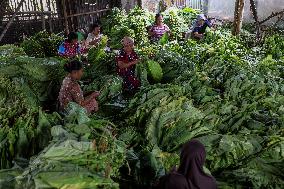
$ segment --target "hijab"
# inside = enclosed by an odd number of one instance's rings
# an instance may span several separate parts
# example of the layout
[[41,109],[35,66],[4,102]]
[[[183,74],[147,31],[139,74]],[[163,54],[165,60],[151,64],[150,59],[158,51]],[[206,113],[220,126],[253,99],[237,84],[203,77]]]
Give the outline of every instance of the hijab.
[[197,140],[192,140],[184,144],[184,145],[181,152],[180,161],[180,165],[177,172],[185,176],[189,183],[191,188],[204,189],[216,189],[217,187],[215,179],[211,176],[205,173],[203,169],[203,167],[205,163],[206,157],[206,153],[205,148],[203,144]]
[[184,144],[181,152],[180,159],[180,165],[177,171],[171,173],[162,177],[156,187],[153,188],[158,189],[217,189],[217,185],[215,180],[212,176],[208,175],[204,172],[203,167],[206,157],[206,153],[205,148],[202,143],[197,140],[192,140]]
[[192,27],[193,30],[194,28],[199,26],[199,24],[198,24],[200,20],[202,20],[206,21],[207,19],[205,15],[203,14],[199,14],[197,17],[197,18]]

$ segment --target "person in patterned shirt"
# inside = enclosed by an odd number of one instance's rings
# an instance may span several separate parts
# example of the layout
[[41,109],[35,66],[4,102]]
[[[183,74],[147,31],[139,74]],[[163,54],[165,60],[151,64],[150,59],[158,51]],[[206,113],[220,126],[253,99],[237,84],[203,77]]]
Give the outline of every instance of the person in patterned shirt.
[[58,96],[60,107],[60,111],[64,112],[65,109],[69,102],[74,102],[80,105],[86,109],[88,113],[90,113],[98,111],[98,104],[96,100],[96,99],[99,95],[99,92],[94,92],[85,98],[84,99],[83,93],[80,86],[78,82],[81,78],[83,75],[83,67],[81,62],[76,60],[74,60],[64,65],[64,69],[68,72],[68,74],[63,81],[59,94],[59,98]]
[[66,40],[59,46],[58,53],[61,56],[67,58],[73,58],[80,54],[85,53],[86,50],[83,48],[81,48],[78,42],[78,34],[75,32],[70,32],[68,35]]
[[125,91],[132,92],[136,91],[140,86],[140,82],[137,77],[136,79],[135,72],[135,66],[139,61],[139,60],[138,56],[134,50],[134,41],[132,38],[128,37],[124,37],[122,41],[123,45],[123,50],[122,48],[116,58],[117,66],[117,72],[119,76],[123,78],[124,87]]
[[155,24],[150,28],[149,33],[150,37],[152,41],[157,41],[166,33],[170,34],[170,30],[168,26],[166,24],[165,25],[163,21],[163,17],[159,12],[157,15],[156,13],[155,20]]

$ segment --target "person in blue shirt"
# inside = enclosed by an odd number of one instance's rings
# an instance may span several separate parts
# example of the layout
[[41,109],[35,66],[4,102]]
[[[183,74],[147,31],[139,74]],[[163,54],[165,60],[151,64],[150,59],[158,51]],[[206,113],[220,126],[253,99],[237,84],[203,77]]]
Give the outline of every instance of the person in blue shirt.
[[193,39],[195,39],[199,40],[203,38],[206,31],[207,26],[208,27],[211,28],[212,26],[212,25],[209,20],[208,20],[204,14],[199,14],[201,15],[198,15],[196,22],[193,27],[193,29],[191,35]]

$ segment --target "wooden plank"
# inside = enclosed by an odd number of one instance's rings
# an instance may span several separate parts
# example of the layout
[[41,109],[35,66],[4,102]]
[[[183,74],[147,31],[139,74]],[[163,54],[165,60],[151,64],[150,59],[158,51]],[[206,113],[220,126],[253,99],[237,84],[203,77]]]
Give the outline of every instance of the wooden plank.
[[[16,14],[13,14],[12,18],[11,18],[5,27],[5,28],[2,33],[0,37],[0,42],[1,42],[4,36],[13,22],[16,16]],[[18,12],[23,4],[25,0],[21,0],[19,4],[18,5],[18,6],[15,11],[16,12]]]
[[70,15],[66,16],[69,18],[72,17],[81,16],[85,15],[92,14],[100,13],[109,11],[112,9],[107,8],[109,9],[105,9],[94,11],[82,13],[72,14],[74,15]]
[[[48,16],[49,28],[49,30],[52,34],[53,30],[52,21],[52,16],[50,13]],[[47,2],[47,7],[49,12],[51,12],[51,4],[50,0],[45,1]]]
[[68,35],[69,32],[68,19],[68,17],[66,8],[65,4],[66,6],[66,1],[64,0],[62,0],[63,7],[64,19],[65,27],[65,31]]

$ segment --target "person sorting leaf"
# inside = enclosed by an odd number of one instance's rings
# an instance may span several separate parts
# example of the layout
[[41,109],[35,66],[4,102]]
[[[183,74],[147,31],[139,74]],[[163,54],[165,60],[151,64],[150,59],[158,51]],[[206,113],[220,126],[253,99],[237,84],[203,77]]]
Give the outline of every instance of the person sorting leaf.
[[67,38],[59,47],[58,52],[60,56],[67,58],[73,58],[80,54],[85,53],[85,49],[80,47],[80,46],[78,42],[78,34],[75,32],[70,32],[67,37]]
[[96,99],[99,95],[99,92],[94,92],[85,98],[84,99],[83,93],[78,82],[81,78],[83,75],[83,66],[81,62],[76,60],[74,60],[64,65],[64,69],[68,72],[68,74],[64,79],[59,93],[59,97],[60,111],[64,112],[65,108],[66,108],[69,102],[74,102],[80,105],[86,109],[88,113],[90,113],[98,111],[98,104],[96,100]]
[[216,181],[214,177],[205,173],[203,169],[204,163],[205,165],[206,153],[205,148],[203,144],[197,140],[193,139],[185,144],[182,149],[180,157],[180,164],[179,168],[164,176],[160,178],[158,182],[154,187],[154,189],[211,189],[217,189]]
[[162,36],[166,33],[170,34],[170,30],[169,27],[165,24],[164,24],[163,20],[163,16],[159,13],[157,14],[156,14],[155,18],[155,22],[153,26],[151,27],[149,31],[149,35],[152,41],[157,41],[162,38]]
[[211,28],[212,26],[210,22],[204,14],[201,14],[197,16],[197,19],[194,25],[193,24],[193,29],[191,33],[191,37],[194,39],[200,40],[200,39],[204,38],[204,37],[206,30],[207,27]]
[[135,92],[140,86],[140,81],[136,78],[135,73],[135,66],[139,61],[139,60],[138,56],[134,50],[134,41],[132,38],[128,37],[124,37],[122,41],[123,47],[118,54],[116,58],[117,66],[117,72],[119,76],[123,78],[123,82],[125,91],[131,92]]
[[101,28],[99,24],[95,23],[96,24],[91,24],[90,27],[90,33],[89,33],[87,38],[86,41],[86,46],[89,48],[93,46],[97,46],[100,42],[102,38],[103,34],[101,34]]

